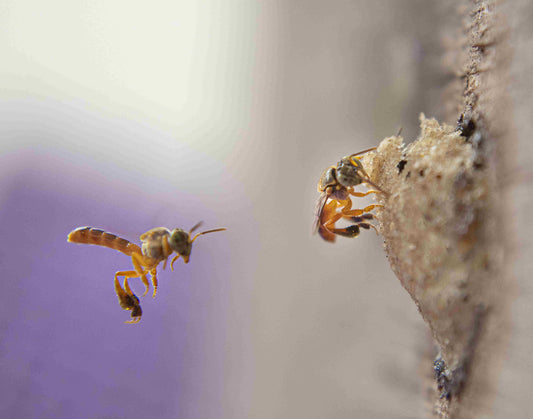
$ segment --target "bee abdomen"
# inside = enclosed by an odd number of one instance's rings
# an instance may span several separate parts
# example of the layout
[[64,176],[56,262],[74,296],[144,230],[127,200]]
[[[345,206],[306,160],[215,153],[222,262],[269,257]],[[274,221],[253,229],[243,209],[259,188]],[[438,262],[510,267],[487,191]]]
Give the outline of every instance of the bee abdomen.
[[114,249],[119,251],[129,256],[130,256],[134,253],[142,253],[140,247],[129,241],[100,229],[89,227],[80,227],[69,233],[67,241],[75,243],[97,245]]

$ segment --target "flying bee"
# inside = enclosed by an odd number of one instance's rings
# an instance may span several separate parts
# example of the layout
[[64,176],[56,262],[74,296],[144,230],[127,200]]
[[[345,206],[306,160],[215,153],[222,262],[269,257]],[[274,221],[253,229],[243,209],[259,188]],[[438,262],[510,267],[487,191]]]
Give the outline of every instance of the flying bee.
[[[360,156],[376,149],[375,147],[342,158],[335,166],[331,166],[323,172],[317,186],[318,190],[321,194],[316,207],[314,231],[318,233],[325,241],[334,242],[337,235],[353,238],[359,235],[360,228],[367,229],[373,228],[377,232],[377,228],[369,222],[375,218],[370,212],[381,205],[374,204],[361,209],[351,209],[352,205],[351,196],[363,197],[373,193],[383,193],[389,195],[377,185],[371,181],[360,160]],[[348,227],[336,228],[334,224],[342,218],[347,219],[354,223]],[[363,183],[375,188],[364,193],[355,191],[355,187]]]
[[[131,320],[125,323],[136,323],[140,321],[142,313],[138,297],[132,291],[128,283],[128,278],[140,278],[146,289],[143,296],[147,294],[149,290],[148,272],[150,274],[153,287],[153,298],[156,294],[158,285],[157,276],[157,267],[162,261],[164,270],[169,257],[174,253],[178,254],[171,261],[170,265],[172,272],[174,262],[181,256],[185,263],[189,262],[193,242],[200,236],[209,233],[226,230],[225,228],[209,230],[198,233],[191,239],[191,235],[203,222],[198,222],[189,232],[178,228],[171,231],[164,227],[158,227],[150,230],[140,236],[141,247],[127,240],[102,230],[90,227],[80,227],[69,233],[67,241],[75,243],[97,245],[117,250],[131,257],[134,270],[116,272],[114,278],[115,291],[121,307],[125,310],[131,310]],[[119,277],[124,277],[124,287],[120,286]]]

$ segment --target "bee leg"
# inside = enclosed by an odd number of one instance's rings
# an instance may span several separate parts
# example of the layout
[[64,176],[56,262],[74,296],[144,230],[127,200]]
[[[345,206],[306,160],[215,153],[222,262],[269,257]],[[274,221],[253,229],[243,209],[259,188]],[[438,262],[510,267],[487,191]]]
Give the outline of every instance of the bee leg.
[[[124,282],[125,286],[129,287],[128,283],[128,279],[131,278],[137,278],[142,276],[136,271],[119,271],[115,273],[115,279],[117,279],[122,276],[124,277]],[[144,296],[147,292],[149,288],[148,278],[147,280],[146,276],[146,272],[142,272],[144,273],[145,280],[142,281],[145,285],[147,289],[143,295]]]
[[322,239],[329,242],[334,242],[336,238],[334,234],[328,231],[324,225],[330,218],[336,214],[337,201],[333,200],[327,202],[327,198],[324,202],[317,210],[315,225],[315,232],[318,232]]
[[[350,238],[357,237],[360,233],[360,228],[367,229],[374,229],[377,235],[379,234],[377,228],[373,224],[366,222],[374,219],[374,214],[362,214],[362,212],[374,206],[373,205],[361,210],[351,210],[344,213],[337,213],[322,225],[328,232]],[[335,228],[335,223],[342,217],[349,218],[355,224],[344,228]],[[361,214],[357,216],[351,214]]]
[[321,238],[326,241],[329,242],[334,242],[336,238],[335,234],[330,231],[330,230],[321,225],[320,224],[317,231]]
[[357,225],[361,228],[368,230],[371,228],[375,231],[378,236],[379,234],[377,228],[372,224],[365,221],[370,220],[374,219],[374,218],[373,214],[363,214],[362,216],[356,217],[352,217],[351,220]]
[[356,224],[358,224],[361,228],[368,229],[373,228],[378,235],[378,232],[375,226],[371,224],[366,222],[366,221],[374,219],[374,215],[368,213],[375,208],[384,206],[377,204],[373,204],[361,209],[346,210],[342,209],[342,214],[344,218],[348,218]]
[[363,197],[373,193],[381,193],[381,191],[375,190],[371,190],[364,193],[360,192],[349,191],[350,195],[357,197]]
[[359,228],[360,224],[355,224],[344,228],[339,228],[329,229],[332,233],[345,237],[352,238],[356,237],[360,234],[360,230]]
[[125,283],[127,283],[127,278],[134,278],[139,277],[139,275],[137,271],[117,271],[115,274],[115,279],[118,280],[118,277],[124,276],[125,280]]
[[134,324],[138,323],[141,319],[142,315],[142,310],[140,305],[137,305],[132,311],[131,315],[132,319],[128,321],[124,322],[130,324]]
[[124,282],[127,283],[127,279],[130,278],[136,278],[140,276],[138,272],[130,270],[131,271],[117,271],[115,274],[115,279],[119,279],[117,278],[123,276],[125,280]]
[[150,271],[152,284],[154,289],[153,294],[153,298],[155,298],[157,291],[158,286],[157,273],[156,268],[155,268]]
[[125,310],[130,310],[133,312],[131,314],[132,320],[126,321],[126,323],[136,323],[140,321],[142,314],[142,310],[139,301],[138,297],[133,293],[127,282],[125,277],[124,288],[123,290],[116,276],[114,282],[116,295],[117,295],[121,308]]
[[374,209],[383,207],[383,205],[375,204],[366,207],[362,209],[355,209],[346,211],[342,211],[344,219],[345,218],[350,218],[360,216],[364,214],[366,214],[370,212]]
[[342,205],[340,208],[340,213],[342,213],[346,212],[350,210],[352,205],[352,202],[349,196],[348,195],[347,199],[340,201],[339,199],[338,203]]
[[[326,241],[329,242],[335,242],[336,236],[329,229],[325,224],[319,224],[318,227],[317,231],[321,238]],[[333,222],[333,226],[334,228],[334,224]]]
[[325,222],[323,218],[320,219],[318,230],[319,235],[326,241],[333,242],[335,241],[335,234],[333,230],[335,229],[335,223],[342,217],[342,213],[327,213],[328,218]]
[[[344,205],[340,209],[340,211],[346,219],[348,217],[357,216],[369,212],[376,208],[381,208],[384,206],[380,204],[373,204],[366,207],[362,209],[351,209],[352,205],[352,202],[350,198],[346,198],[348,199],[339,202]],[[374,190],[369,192],[375,192]]]
[[149,289],[149,282],[147,277],[146,276],[146,272],[148,272],[143,269],[142,262],[142,255],[141,255],[134,253],[132,255],[132,263],[134,267],[137,274],[135,277],[140,277],[142,281],[145,286],[145,291],[143,295],[144,296],[148,293]]
[[180,257],[180,254],[176,254],[178,255],[174,257],[171,262],[170,267],[171,265],[171,270],[174,271],[173,265],[176,260]]

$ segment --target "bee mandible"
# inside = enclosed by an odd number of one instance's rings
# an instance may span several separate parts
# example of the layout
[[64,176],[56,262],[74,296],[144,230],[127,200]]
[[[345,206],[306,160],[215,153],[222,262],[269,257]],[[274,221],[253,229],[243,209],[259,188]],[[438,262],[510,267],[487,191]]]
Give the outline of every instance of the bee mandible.
[[[373,228],[377,232],[376,226],[368,222],[374,219],[374,215],[370,213],[373,209],[382,206],[377,204],[370,205],[362,209],[352,209],[352,203],[351,196],[362,197],[375,193],[389,194],[371,181],[360,160],[361,156],[378,148],[375,147],[344,157],[335,166],[331,166],[323,172],[317,186],[318,190],[321,194],[316,207],[314,231],[318,233],[325,241],[334,242],[337,235],[353,238],[359,235],[360,228],[367,229]],[[336,228],[334,224],[342,218],[348,219],[354,223],[350,226],[342,228]],[[375,188],[366,192],[356,192],[355,187],[363,183]]]
[[[153,287],[153,298],[156,294],[158,285],[157,276],[157,267],[162,261],[164,270],[169,257],[174,253],[178,254],[171,261],[170,265],[172,272],[174,262],[181,256],[185,263],[189,262],[193,242],[200,236],[209,233],[226,230],[224,227],[200,232],[191,238],[191,234],[203,223],[199,222],[188,232],[179,228],[172,230],[162,227],[153,228],[140,236],[141,247],[125,239],[116,236],[103,230],[91,227],[80,227],[69,233],[67,241],[75,243],[97,245],[117,250],[132,258],[133,270],[116,272],[114,278],[115,291],[121,307],[125,310],[131,310],[131,320],[125,323],[136,323],[140,321],[142,313],[138,297],[132,291],[128,282],[128,278],[140,278],[146,289],[143,296],[147,294],[149,290],[148,272],[150,274]],[[124,277],[124,287],[120,286],[119,277]]]

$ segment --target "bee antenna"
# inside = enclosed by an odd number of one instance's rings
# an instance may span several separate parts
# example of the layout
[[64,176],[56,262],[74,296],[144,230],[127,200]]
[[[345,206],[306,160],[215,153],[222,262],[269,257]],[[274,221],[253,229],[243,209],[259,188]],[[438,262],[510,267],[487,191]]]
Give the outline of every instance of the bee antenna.
[[219,231],[223,231],[227,229],[225,228],[218,228],[216,229],[210,230],[202,232],[196,234],[191,241],[191,243],[195,241],[199,236],[210,233]]
[[199,227],[203,224],[203,221],[201,221],[196,224],[190,229],[189,234],[196,230]]
[[350,155],[350,157],[352,157],[360,155],[373,151],[377,149],[377,147],[373,147]]

